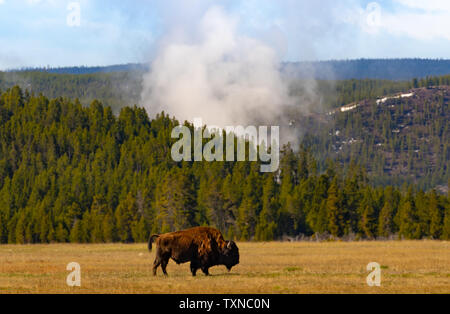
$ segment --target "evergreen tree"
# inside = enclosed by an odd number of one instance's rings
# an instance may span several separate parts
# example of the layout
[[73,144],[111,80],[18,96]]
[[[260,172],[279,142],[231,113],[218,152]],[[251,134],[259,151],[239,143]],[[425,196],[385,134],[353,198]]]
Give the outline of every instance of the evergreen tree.
[[194,226],[195,208],[196,204],[195,201],[196,197],[191,176],[187,174],[182,170],[174,167],[165,177],[161,185],[157,187],[155,203],[155,208],[157,213],[155,222],[158,226],[158,230],[161,232],[166,232],[178,230],[189,227]]
[[116,241],[117,237],[116,235],[117,233],[116,229],[115,224],[114,216],[111,211],[109,211],[104,215],[102,224],[103,238],[104,242],[109,243]]
[[119,205],[115,213],[115,217],[117,229],[117,233],[119,240],[125,243],[131,242],[133,239],[131,228],[132,224],[136,218],[135,216],[137,212],[136,200],[130,192],[127,196]]
[[445,216],[443,224],[443,232],[442,239],[446,240],[450,240],[450,202],[447,202],[447,208],[446,206]]
[[440,239],[442,232],[443,225],[442,218],[443,220],[442,213],[444,212],[443,208],[441,208],[438,202],[438,197],[436,193],[437,192],[433,190],[430,195],[428,206],[429,218],[429,236],[430,236],[434,239]]
[[395,218],[399,231],[399,235],[404,238],[409,239],[418,239],[418,233],[420,233],[420,229],[417,220],[416,210],[412,193],[412,189],[410,188],[406,197],[401,203],[397,214]]
[[360,215],[359,225],[359,229],[363,236],[367,237],[367,238],[371,239],[375,238],[376,234],[377,226],[377,214],[372,194],[370,188],[365,188],[364,195],[359,209]]
[[241,205],[239,208],[239,214],[237,220],[240,236],[242,240],[249,240],[255,233],[256,226],[258,217],[261,210],[261,203],[260,203],[262,191],[261,190],[261,184],[256,169],[255,165],[252,165],[252,170],[246,180],[243,192],[243,197]]
[[1,212],[0,213],[0,244],[8,243],[7,242],[7,238],[6,233],[7,227],[6,229],[5,221]]
[[81,224],[82,226],[81,220],[75,220],[75,221],[71,230],[70,235],[70,242],[75,243],[80,243],[84,242],[84,238],[82,233],[82,229]]
[[25,216],[22,214],[18,216],[17,222],[15,228],[15,243],[22,244],[26,243],[25,242]]
[[62,223],[59,223],[57,226],[55,233],[55,237],[57,242],[64,243],[68,241],[69,235]]
[[334,237],[338,237],[342,235],[343,226],[342,225],[343,218],[342,213],[340,206],[338,191],[338,183],[336,177],[331,183],[330,187],[328,190],[328,196],[326,202],[326,207],[328,222],[328,230]]
[[91,237],[91,242],[96,243],[100,243],[105,242],[104,235],[103,224],[105,215],[108,210],[107,209],[105,200],[100,196],[95,196],[90,210],[90,217],[92,226]]
[[277,199],[277,190],[275,181],[273,175],[267,175],[264,184],[263,188],[262,203],[262,210],[259,216],[259,220],[255,232],[255,239],[258,241],[270,241],[275,239],[277,228],[278,215],[279,205]]
[[378,236],[384,237],[388,237],[389,235],[393,234],[395,230],[394,221],[396,202],[394,194],[394,191],[392,187],[386,187],[384,194],[384,204],[382,208],[379,216],[378,227]]
[[139,243],[145,242],[147,241],[149,236],[149,232],[148,227],[145,220],[143,216],[138,220],[140,221],[135,221],[132,225],[131,230],[133,238],[133,241]]

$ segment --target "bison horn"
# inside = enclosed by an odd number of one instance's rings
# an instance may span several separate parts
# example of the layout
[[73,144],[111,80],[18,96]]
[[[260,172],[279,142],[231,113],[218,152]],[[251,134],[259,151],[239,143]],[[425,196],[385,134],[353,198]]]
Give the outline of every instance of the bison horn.
[[231,249],[231,241],[228,241],[227,248],[230,249]]

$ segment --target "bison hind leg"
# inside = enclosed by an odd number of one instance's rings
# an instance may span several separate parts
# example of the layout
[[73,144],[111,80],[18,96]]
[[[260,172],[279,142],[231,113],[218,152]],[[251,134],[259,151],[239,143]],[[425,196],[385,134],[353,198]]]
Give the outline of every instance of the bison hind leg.
[[168,266],[169,258],[167,257],[163,257],[161,261],[161,267],[164,275],[167,276],[168,276],[168,274],[166,270],[167,264]]
[[170,259],[170,253],[169,256],[166,252],[166,255],[161,248],[158,248],[154,262],[153,267],[153,275],[156,276],[158,267],[161,266],[162,269],[165,276],[166,275],[167,276],[166,268],[168,263],[169,257]]
[[157,256],[154,261],[153,266],[153,275],[156,276],[157,272],[157,268],[159,267],[161,263],[161,258],[160,260],[159,256]]

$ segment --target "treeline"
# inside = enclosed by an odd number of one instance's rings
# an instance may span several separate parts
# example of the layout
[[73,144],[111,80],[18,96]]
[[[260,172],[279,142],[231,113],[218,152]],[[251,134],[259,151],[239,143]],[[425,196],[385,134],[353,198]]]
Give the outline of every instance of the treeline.
[[[61,97],[67,97],[73,99],[79,99],[82,104],[88,105],[94,100],[98,100],[112,108],[114,113],[118,113],[123,106],[131,106],[139,103],[142,89],[142,78],[146,69],[138,65],[114,66],[108,68],[80,68],[78,72],[75,68],[38,69],[12,72],[0,72],[0,90],[5,90],[16,85],[37,95],[41,93],[51,99]],[[315,85],[310,83],[305,84],[305,80],[299,79],[291,79],[291,92],[293,96],[302,99],[305,86],[316,85],[315,92],[321,99],[321,104],[315,108],[309,108],[314,111],[319,108],[322,112],[332,108],[336,108],[354,102],[370,99],[375,99],[383,96],[405,91],[412,88],[435,86],[450,85],[450,75],[445,76],[428,76],[402,81],[395,81],[383,79],[318,80]],[[117,72],[109,72],[113,70]]]
[[[442,59],[433,59],[405,58],[403,59],[366,59],[344,60],[336,60],[309,62],[286,62],[281,65],[281,72],[288,77],[293,78],[324,80],[364,80],[368,79],[379,80],[401,80],[406,81],[415,78],[424,78],[428,76],[438,76],[450,74],[450,60]],[[20,71],[35,71],[51,73],[66,74],[88,74],[133,71],[148,71],[150,67],[149,64],[141,63],[128,64],[105,66],[54,67],[28,68],[18,70]]]
[[143,72],[149,70],[149,66],[145,64],[133,63],[125,64],[103,66],[84,66],[62,67],[43,67],[27,68],[23,68],[15,70],[9,72],[41,72],[59,74],[74,74],[78,75],[87,74],[103,73],[122,72],[126,72],[139,71]]
[[87,106],[95,99],[101,100],[103,104],[110,106],[114,113],[118,114],[123,106],[132,106],[139,103],[142,86],[142,80],[143,70],[127,71],[122,71],[110,73],[80,74],[68,74],[49,72],[31,71],[5,72],[0,72],[0,91],[8,89],[16,85],[37,95],[42,94],[51,99],[61,97],[67,97],[73,99],[78,99],[82,104]]
[[370,239],[397,234],[400,238],[413,239],[427,238],[450,239],[450,198],[432,191],[426,193],[411,186],[373,188],[364,170],[353,163],[344,173],[339,166],[330,161],[324,171],[319,171],[318,164],[306,147],[295,152],[288,146],[283,147],[279,172],[271,174],[259,173],[260,165],[255,162],[189,162],[176,163],[171,159],[170,150],[175,140],[170,138],[171,131],[178,122],[163,113],[151,121],[143,109],[136,107],[124,107],[116,118],[111,109],[95,100],[89,107],[84,107],[77,101],[61,98],[50,100],[43,96],[33,96],[15,86],[0,96],[0,243],[97,242],[141,242],[146,240],[150,232],[159,233],[200,225],[216,226],[228,237],[243,240],[272,240],[287,236],[328,234],[335,237],[351,236]]
[[358,59],[356,60],[337,60],[310,62],[287,63],[283,64],[282,71],[287,74],[300,78],[308,79],[331,80],[370,79],[393,80],[410,80],[414,78],[424,78],[427,76],[435,76],[448,75],[450,72],[450,60],[440,59]]
[[[96,99],[113,108],[114,113],[118,113],[123,106],[131,106],[139,103],[142,89],[142,76],[148,69],[144,65],[132,64],[131,65],[104,67],[82,67],[49,69],[45,68],[11,72],[0,72],[0,90],[5,90],[16,85],[37,95],[41,93],[49,98],[66,97],[74,99],[78,98],[82,104],[87,105]],[[317,80],[316,94],[320,96],[322,102],[320,108],[326,110],[346,105],[350,103],[367,99],[375,99],[383,96],[405,91],[412,88],[434,86],[450,85],[450,75],[444,76],[431,76],[425,74],[417,78],[400,81],[390,80],[386,78],[380,79],[352,79],[344,80],[333,78],[329,80]],[[305,79],[297,79],[290,77],[292,95],[301,97],[305,87],[316,84],[305,84]]]

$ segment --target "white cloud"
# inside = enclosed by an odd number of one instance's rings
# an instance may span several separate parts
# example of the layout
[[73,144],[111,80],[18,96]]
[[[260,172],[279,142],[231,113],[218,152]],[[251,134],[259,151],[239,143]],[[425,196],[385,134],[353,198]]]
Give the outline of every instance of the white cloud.
[[[446,0],[429,0],[425,1],[415,0],[394,0],[398,3],[404,6],[406,10],[399,11],[392,13],[389,12],[383,13],[381,27],[389,33],[396,35],[405,35],[411,38],[423,40],[432,40],[439,39],[450,40],[450,1]],[[416,12],[420,10],[423,12]]]
[[423,10],[429,12],[450,12],[450,1],[446,0],[425,0],[427,1],[421,0],[393,0],[396,2],[406,7],[413,9],[418,9]]
[[430,0],[426,1],[414,0],[392,0],[396,3],[402,5],[402,8],[391,11],[381,6],[379,21],[375,27],[369,23],[368,15],[371,14],[369,8],[358,7],[350,9],[346,12],[344,20],[348,23],[356,25],[364,32],[370,34],[386,33],[390,35],[406,37],[412,39],[429,41],[434,40],[446,40],[450,41],[450,1],[446,0]]
[[450,41],[450,17],[448,12],[439,12],[441,13],[429,14],[405,13],[383,15],[381,27],[388,32],[395,35],[405,35],[412,38],[423,40],[445,39]]
[[[62,1],[54,0],[25,0],[25,1],[28,5],[32,5],[43,4],[54,6],[63,4],[62,3]],[[3,0],[0,0],[1,1]]]

